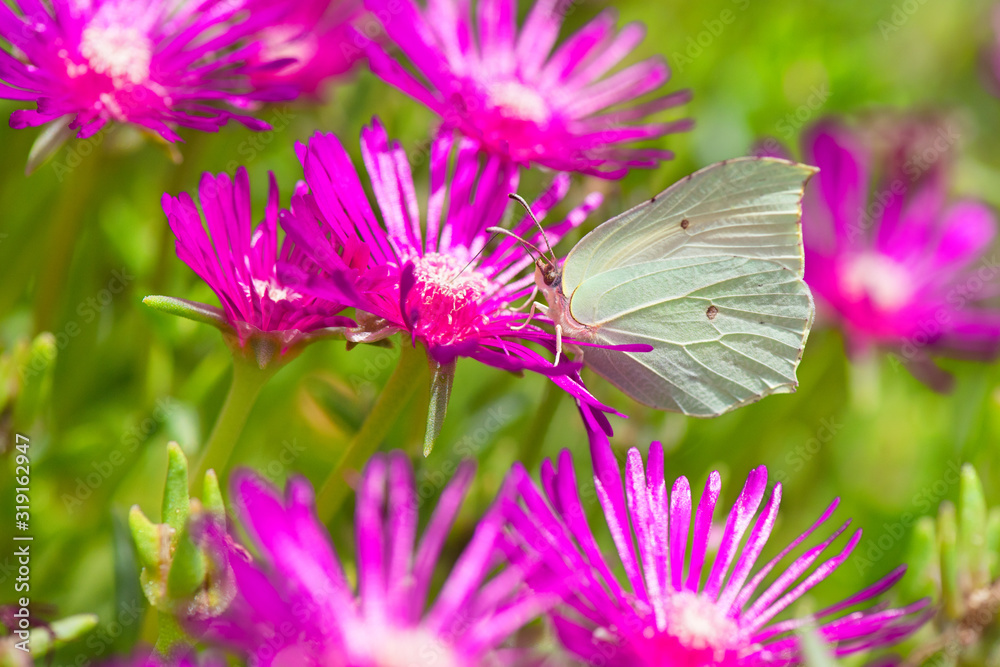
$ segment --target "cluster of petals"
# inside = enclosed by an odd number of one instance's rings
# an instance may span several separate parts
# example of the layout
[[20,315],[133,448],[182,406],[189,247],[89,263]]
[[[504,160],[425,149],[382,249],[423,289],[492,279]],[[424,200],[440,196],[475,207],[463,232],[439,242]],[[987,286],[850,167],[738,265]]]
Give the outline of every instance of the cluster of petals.
[[791,555],[828,521],[839,501],[835,500],[811,527],[759,568],[758,563],[777,520],[782,485],[775,485],[766,503],[767,472],[763,466],[753,470],[727,517],[714,560],[708,557],[721,485],[719,473],[711,473],[695,509],[688,479],[680,477],[668,488],[661,445],[652,443],[646,470],[637,449],[629,451],[624,487],[617,461],[606,441],[592,448],[596,490],[626,578],[621,584],[614,564],[605,559],[586,520],[569,451],[562,452],[556,468],[547,460],[541,471],[542,492],[525,474],[519,478],[520,502],[507,509],[518,538],[509,547],[540,566],[537,577],[561,580],[566,592],[566,602],[551,613],[553,624],[564,648],[588,664],[616,667],[801,665],[800,629],[812,628],[837,656],[888,646],[911,634],[934,615],[926,599],[898,609],[871,603],[904,575],[902,566],[873,585],[816,614],[783,618],[779,615],[843,564],[860,540],[861,530],[854,533],[838,554],[824,557],[826,550],[848,529],[849,521],[796,557]]
[[[496,555],[504,521],[498,501],[483,517],[434,598],[429,601],[436,565],[475,472],[471,462],[459,466],[418,538],[419,509],[423,502],[408,458],[400,452],[375,455],[368,463],[358,485],[354,528],[355,554],[353,576],[349,578],[325,529],[315,515],[313,491],[306,480],[290,479],[284,497],[259,476],[244,471],[233,479],[234,510],[259,551],[256,560],[229,539],[227,553],[236,588],[235,598],[220,616],[196,623],[198,635],[211,644],[224,646],[262,667],[287,665],[326,667],[405,667],[416,663],[432,667],[472,667],[483,664],[513,632],[537,617],[556,600],[553,592],[525,587],[528,572],[515,565],[499,564]],[[510,498],[514,487],[505,483],[499,498]]]
[[[544,316],[529,320],[517,307],[533,296],[533,256],[514,239],[486,231],[502,224],[510,203],[508,195],[517,191],[519,172],[515,165],[496,156],[482,154],[474,143],[442,129],[430,145],[430,191],[422,214],[407,154],[397,142],[391,142],[377,120],[362,132],[361,150],[379,213],[373,211],[358,173],[340,141],[332,135],[318,134],[298,149],[308,188],[299,187],[281,221],[287,234],[319,270],[305,271],[294,265],[279,265],[279,277],[297,290],[328,301],[346,303],[359,311],[357,340],[372,340],[401,332],[414,343],[423,343],[433,361],[447,365],[461,355],[509,371],[531,370],[551,377],[559,386],[584,403],[604,409],[584,388],[579,378],[580,365],[565,358],[557,366],[529,343],[554,352],[557,344]],[[544,237],[552,245],[579,225],[602,199],[593,193],[561,220],[544,228]],[[536,217],[542,221],[569,191],[570,178],[560,173],[531,206]],[[547,243],[531,218],[526,215],[512,226],[513,233],[539,246]]]
[[254,227],[248,174],[245,168],[239,168],[234,180],[227,175],[203,174],[198,192],[201,210],[189,193],[163,196],[162,203],[169,224],[176,238],[176,254],[213,290],[221,303],[226,318],[240,343],[259,333],[276,336],[283,349],[293,345],[306,335],[330,327],[353,326],[353,320],[339,314],[346,306],[300,293],[278,281],[277,268],[279,259],[286,264],[308,268],[311,263],[299,248],[287,238],[279,245],[278,238],[279,192],[272,175],[264,218]]
[[54,124],[86,139],[113,122],[127,123],[157,134],[167,141],[178,141],[177,126],[213,132],[232,118],[253,129],[268,129],[268,124],[254,118],[250,112],[262,102],[292,99],[297,93],[296,87],[280,81],[268,86],[253,85],[261,71],[284,68],[290,61],[261,59],[264,44],[254,36],[266,27],[279,22],[290,11],[291,2],[274,2],[250,11],[240,0],[194,0],[188,3],[165,0],[51,0],[20,0],[0,6],[0,38],[9,45],[0,51],[0,97],[35,104],[36,108],[13,111],[9,124],[16,128]]
[[806,142],[803,159],[821,169],[807,190],[803,214],[806,260],[806,280],[816,297],[821,315],[842,325],[850,352],[857,355],[877,346],[893,350],[919,378],[943,389],[949,380],[930,360],[937,355],[979,359],[995,357],[1000,350],[1000,310],[981,305],[996,295],[996,262],[989,252],[997,233],[996,215],[986,204],[970,199],[949,201],[948,154],[957,143],[945,124],[927,128],[926,123],[897,123],[888,145],[878,147],[863,130],[830,119],[813,127]]
[[[251,80],[255,89],[263,90],[289,84],[294,85],[300,94],[318,98],[321,94],[324,82],[346,75],[362,58],[366,41],[354,26],[362,12],[360,0],[304,0],[294,3],[291,11],[285,14],[278,23],[267,26],[255,36],[262,46],[250,63],[260,66],[251,70]],[[264,10],[273,5],[273,0],[247,0],[253,10]],[[287,62],[282,68],[268,67],[271,62]]]
[[633,145],[690,128],[690,121],[652,122],[646,119],[656,112],[683,104],[690,98],[686,91],[665,95],[659,92],[671,71],[662,59],[652,58],[615,70],[643,40],[644,27],[634,23],[617,30],[615,12],[607,10],[557,46],[568,4],[562,0],[537,0],[519,30],[516,0],[481,0],[475,4],[470,0],[429,0],[424,7],[415,0],[365,0],[373,16],[381,20],[387,36],[408,62],[409,68],[376,43],[368,51],[372,72],[438,114],[446,128],[456,128],[488,151],[523,165],[537,164],[556,171],[584,173],[604,178],[619,178],[635,167],[653,167],[672,156],[669,151]]

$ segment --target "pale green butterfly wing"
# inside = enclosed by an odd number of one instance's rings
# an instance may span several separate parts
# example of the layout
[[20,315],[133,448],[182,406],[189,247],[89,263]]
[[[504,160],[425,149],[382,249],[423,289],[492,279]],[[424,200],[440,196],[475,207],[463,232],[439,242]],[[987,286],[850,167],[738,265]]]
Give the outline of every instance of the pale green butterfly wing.
[[772,261],[730,257],[668,259],[606,272],[584,282],[575,292],[571,304],[573,318],[597,329],[596,342],[611,345],[646,343],[654,347],[652,352],[630,352],[587,347],[584,363],[635,399],[650,406],[697,416],[715,416],[769,394],[792,390],[795,385],[795,372],[811,319],[812,301],[804,282],[790,270]]
[[803,254],[800,222],[802,193],[813,168],[776,159],[750,158],[716,164],[675,184],[660,196],[599,226],[575,247],[564,263],[562,289],[569,298],[572,318],[591,329],[591,341],[607,345],[649,344],[654,351],[638,352],[585,348],[584,363],[641,403],[696,416],[715,416],[770,394],[793,391],[797,383],[795,374],[815,310],[803,277]]

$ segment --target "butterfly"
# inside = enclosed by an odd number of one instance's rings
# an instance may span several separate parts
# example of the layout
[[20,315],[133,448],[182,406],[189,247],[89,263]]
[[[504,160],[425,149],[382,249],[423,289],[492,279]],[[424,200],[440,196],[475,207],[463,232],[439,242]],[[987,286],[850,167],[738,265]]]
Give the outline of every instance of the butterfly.
[[536,284],[548,305],[535,304],[554,322],[559,360],[563,336],[582,345],[575,346],[584,364],[632,398],[651,407],[702,417],[717,416],[771,394],[793,392],[797,386],[796,372],[815,313],[814,301],[803,278],[804,264],[800,205],[807,181],[818,169],[775,158],[741,158],[717,163],[684,178],[650,200],[599,225],[578,242],[561,265],[536,248]]

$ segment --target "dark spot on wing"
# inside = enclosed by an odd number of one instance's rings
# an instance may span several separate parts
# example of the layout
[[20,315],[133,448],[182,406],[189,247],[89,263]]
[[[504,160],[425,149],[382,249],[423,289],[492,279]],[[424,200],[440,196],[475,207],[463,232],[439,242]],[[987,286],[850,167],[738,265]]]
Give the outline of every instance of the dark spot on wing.
[[717,306],[712,305],[707,308],[706,314],[709,320],[714,320],[718,313],[719,312]]
[[680,224],[681,228],[686,230],[689,226],[690,224],[689,220],[685,219],[683,219]]

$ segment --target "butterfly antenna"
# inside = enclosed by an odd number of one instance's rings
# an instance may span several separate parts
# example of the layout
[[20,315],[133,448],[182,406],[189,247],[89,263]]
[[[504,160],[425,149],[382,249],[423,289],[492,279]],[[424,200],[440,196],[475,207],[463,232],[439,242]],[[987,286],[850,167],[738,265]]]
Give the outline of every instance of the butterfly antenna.
[[553,263],[557,261],[544,229],[534,214],[529,205],[523,197],[515,193],[509,193],[509,198],[520,203],[529,216],[534,222],[538,228],[545,242],[546,247]]
[[[480,250],[471,258],[467,264],[448,281],[450,283],[459,277],[465,271],[480,257],[490,244],[499,234],[494,233],[486,242]],[[487,229],[486,231],[491,231],[491,229]]]
[[533,261],[538,265],[539,259],[534,256],[531,251],[534,251],[546,264],[551,263],[537,247],[510,231],[499,227],[490,227],[485,230],[497,234],[502,234],[512,238],[522,245]]
[[[489,227],[485,231],[493,233],[483,246],[458,273],[450,279],[449,283],[455,280],[471,266],[493,241],[498,235],[503,234],[512,237],[524,246],[530,257],[531,253],[528,248],[534,250],[536,254],[547,262],[549,261],[538,248],[510,231],[500,227]],[[545,242],[548,252],[552,257],[551,264],[557,261],[548,240],[546,233],[525,200],[519,195],[513,193],[508,196],[521,204],[538,227]],[[532,256],[533,261],[538,265],[538,259]]]

